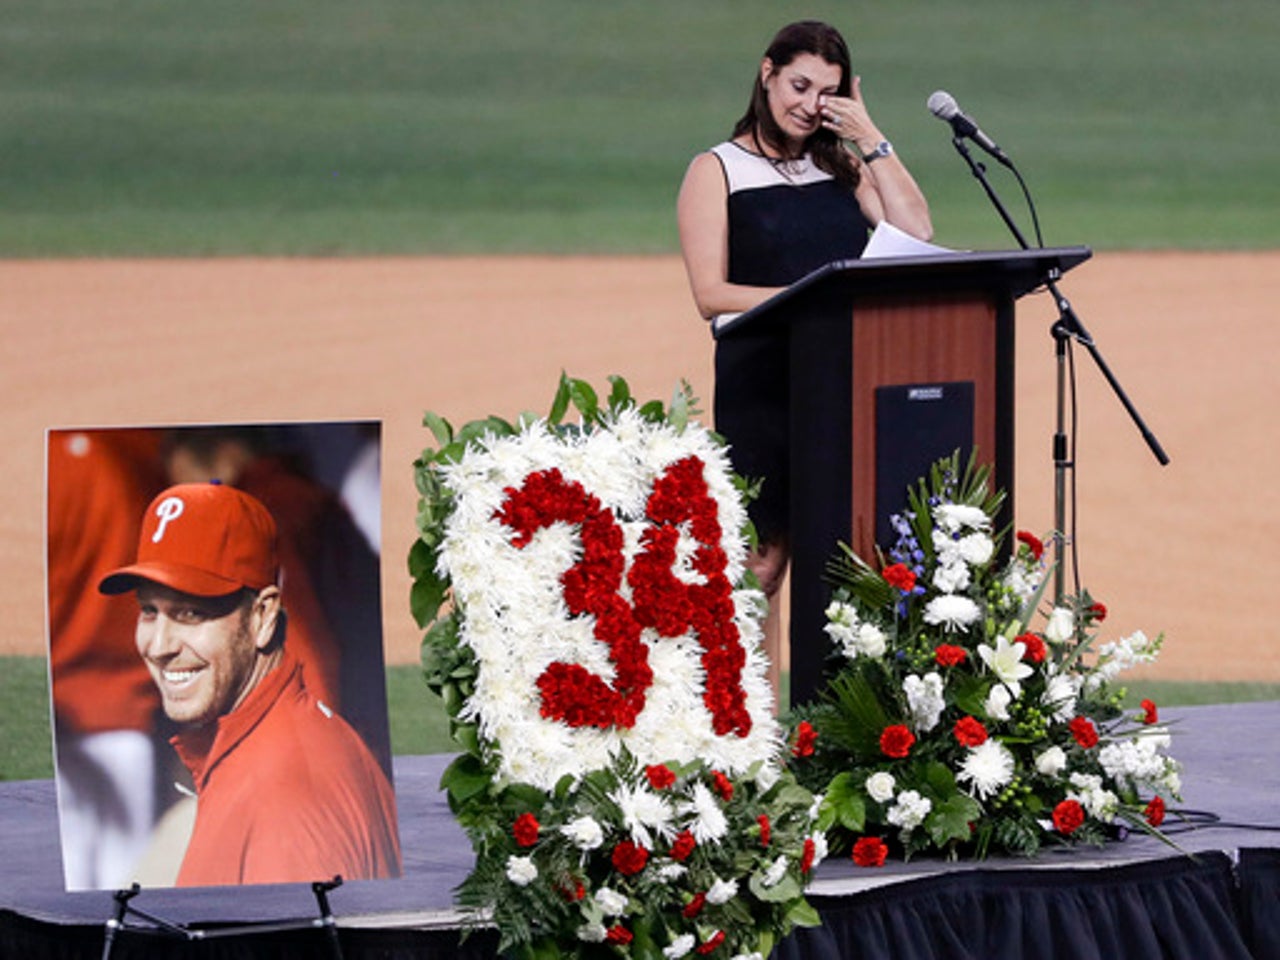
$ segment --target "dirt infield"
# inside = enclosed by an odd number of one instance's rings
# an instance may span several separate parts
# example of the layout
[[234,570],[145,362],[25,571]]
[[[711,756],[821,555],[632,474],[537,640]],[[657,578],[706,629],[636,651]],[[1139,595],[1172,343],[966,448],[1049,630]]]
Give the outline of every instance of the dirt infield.
[[[408,663],[416,657],[418,634],[409,616],[404,556],[415,532],[411,461],[430,438],[420,425],[422,411],[434,410],[457,424],[480,415],[546,410],[561,369],[603,386],[608,373],[622,374],[641,398],[667,397],[680,378],[688,378],[701,398],[711,397],[711,347],[706,328],[693,313],[678,258],[575,258],[0,262],[0,361],[5,389],[0,438],[6,452],[0,471],[0,607],[7,613],[0,654],[43,653],[43,433],[49,427],[374,418],[384,421],[384,606],[389,660]],[[1163,678],[1280,681],[1280,653],[1266,600],[1277,568],[1280,516],[1270,507],[1270,485],[1280,473],[1273,412],[1280,394],[1274,367],[1280,335],[1270,311],[1280,302],[1280,254],[1103,254],[1069,273],[1062,286],[1126,391],[1173,460],[1160,468],[1087,352],[1079,350],[1079,553],[1084,584],[1110,608],[1109,632],[1164,631],[1169,639],[1156,674]],[[1016,515],[1018,526],[1042,533],[1052,526],[1055,366],[1049,328],[1055,315],[1051,298],[1035,294],[1019,302],[1018,327]]]

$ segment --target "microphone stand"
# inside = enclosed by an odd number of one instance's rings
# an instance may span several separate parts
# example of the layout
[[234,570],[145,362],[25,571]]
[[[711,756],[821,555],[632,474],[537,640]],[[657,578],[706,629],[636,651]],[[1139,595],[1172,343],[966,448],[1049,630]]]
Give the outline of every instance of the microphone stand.
[[[1066,479],[1068,471],[1074,471],[1066,435],[1066,395],[1068,342],[1074,340],[1087,349],[1112,390],[1120,401],[1158,462],[1163,466],[1169,463],[1169,458],[1128,397],[1068,300],[1060,291],[1056,283],[1062,272],[1054,266],[1045,278],[1045,285],[1054,298],[1059,316],[1049,331],[1054,339],[1057,375],[1056,394],[1056,429],[1053,442],[1055,473],[1055,551],[1057,558],[1054,585],[1054,604],[1059,607],[1065,594],[1066,504]],[[973,158],[964,137],[957,135],[951,141],[1023,250],[1031,249],[1027,241],[987,179],[985,165]]]

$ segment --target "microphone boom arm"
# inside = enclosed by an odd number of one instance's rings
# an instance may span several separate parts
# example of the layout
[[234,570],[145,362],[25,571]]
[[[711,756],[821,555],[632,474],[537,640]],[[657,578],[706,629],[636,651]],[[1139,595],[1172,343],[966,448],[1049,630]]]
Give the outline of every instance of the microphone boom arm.
[[[1071,305],[1055,283],[1061,274],[1055,268],[1045,279],[1045,286],[1054,298],[1059,315],[1051,330],[1056,344],[1057,370],[1057,426],[1053,447],[1055,466],[1055,536],[1058,545],[1055,575],[1054,603],[1059,606],[1065,594],[1063,552],[1066,537],[1065,474],[1075,466],[1069,455],[1065,425],[1065,394],[1066,342],[1072,339],[1085,347],[1138,430],[1160,466],[1168,465],[1170,459],[1129,398]],[[952,144],[968,165],[1002,219],[1023,250],[1029,249],[1029,244],[988,180],[985,165],[973,158],[963,137],[958,133],[952,137]],[[1007,165],[1017,174],[1011,160]]]

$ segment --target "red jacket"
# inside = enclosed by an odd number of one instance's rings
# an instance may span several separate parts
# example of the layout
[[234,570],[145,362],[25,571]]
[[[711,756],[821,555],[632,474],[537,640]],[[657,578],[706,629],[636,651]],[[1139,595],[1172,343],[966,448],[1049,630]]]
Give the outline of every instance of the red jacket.
[[340,875],[346,880],[397,877],[401,868],[394,793],[379,764],[347,723],[306,691],[298,662],[287,654],[240,706],[211,726],[181,733],[171,741],[192,774],[197,792],[197,812],[193,831],[177,881],[179,886],[296,882],[312,882]]
[[160,697],[135,644],[137,604],[101,595],[96,585],[109,570],[134,561],[141,516],[158,485],[158,469],[147,456],[145,432],[122,430],[51,431],[48,442],[47,562],[51,676],[56,719],[61,732],[92,733],[116,729],[153,730]]

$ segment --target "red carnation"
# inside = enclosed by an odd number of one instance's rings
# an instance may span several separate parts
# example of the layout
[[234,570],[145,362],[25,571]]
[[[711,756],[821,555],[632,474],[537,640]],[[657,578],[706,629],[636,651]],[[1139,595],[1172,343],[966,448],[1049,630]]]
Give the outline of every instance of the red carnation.
[[677,835],[669,851],[670,858],[678,862],[683,862],[691,855],[697,845],[696,840],[691,832],[686,830]]
[[687,919],[691,919],[699,915],[702,911],[706,902],[706,894],[703,892],[699,892],[686,904],[682,910],[682,916]]
[[762,847],[768,847],[771,840],[771,823],[767,814],[761,814],[757,817],[760,833],[760,842]]
[[816,844],[812,838],[806,838],[803,845],[802,852],[802,857],[800,863],[800,870],[802,874],[808,874],[812,868],[817,854]]
[[955,738],[963,747],[977,747],[988,740],[988,732],[982,723],[972,716],[965,716],[956,722],[953,731]]
[[651,786],[656,789],[665,789],[673,785],[676,780],[675,774],[665,764],[647,765],[644,772]]
[[1095,622],[1102,622],[1107,618],[1108,612],[1107,607],[1102,602],[1094,602],[1087,608],[1086,612]]
[[722,930],[717,930],[708,940],[701,944],[696,948],[696,952],[701,955],[707,955],[715,951],[725,941],[726,936]]
[[1087,717],[1077,716],[1069,722],[1069,729],[1076,742],[1084,749],[1090,749],[1097,745],[1099,738],[1097,731],[1093,723]]
[[719,795],[726,803],[732,800],[734,792],[734,786],[728,777],[720,771],[714,771],[712,776],[714,788]]
[[801,721],[796,728],[796,740],[791,752],[797,757],[808,757],[814,753],[814,745],[818,736],[816,731],[808,721]]
[[962,647],[951,644],[940,644],[935,650],[935,659],[938,665],[944,667],[955,666],[965,661],[968,652]]
[[1038,537],[1026,531],[1018,531],[1016,534],[1017,541],[1027,546],[1033,560],[1039,561],[1043,555],[1044,549],[1044,544]]
[[620,924],[616,924],[606,932],[606,941],[612,944],[626,945],[631,943],[633,939],[633,934],[626,928]]
[[1085,811],[1079,802],[1073,799],[1067,799],[1059,803],[1053,810],[1052,819],[1055,828],[1064,835],[1069,835],[1081,826],[1085,819]]
[[1147,725],[1152,725],[1158,723],[1158,713],[1157,706],[1151,699],[1143,699],[1140,704],[1141,707],[1144,712],[1143,723]]
[[909,593],[914,589],[916,581],[916,574],[902,563],[896,563],[886,567],[882,571],[882,576],[888,584],[904,593]]
[[1047,655],[1047,648],[1042,638],[1033,633],[1025,633],[1015,638],[1015,643],[1021,643],[1025,646],[1024,659],[1032,663],[1042,663]]
[[852,860],[859,867],[879,867],[884,865],[887,856],[888,848],[879,837],[862,837],[854,844],[852,852]]
[[625,876],[629,876],[639,873],[646,866],[649,856],[649,851],[645,848],[636,844],[629,840],[624,840],[617,844],[612,853],[611,859],[614,867]]
[[907,756],[915,742],[915,738],[911,731],[904,725],[893,725],[885,728],[880,737],[880,747],[883,753],[888,757],[901,759]]
[[560,888],[560,892],[567,901],[574,902],[580,901],[584,899],[586,891],[582,882],[576,878],[572,877],[566,877],[561,881]]
[[1162,798],[1157,795],[1152,798],[1144,810],[1144,816],[1148,824],[1153,827],[1159,827],[1165,818],[1166,808],[1165,804]]
[[524,813],[517,818],[513,827],[513,835],[517,843],[523,847],[528,847],[537,843],[540,829],[540,824],[534,815],[530,813]]

